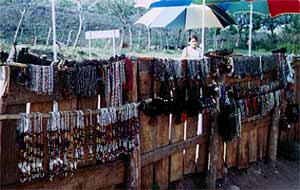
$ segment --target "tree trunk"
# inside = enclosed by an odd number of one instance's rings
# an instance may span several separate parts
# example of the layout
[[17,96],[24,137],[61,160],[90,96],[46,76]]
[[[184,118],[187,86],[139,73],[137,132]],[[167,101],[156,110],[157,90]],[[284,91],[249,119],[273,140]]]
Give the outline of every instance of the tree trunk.
[[239,29],[238,30],[238,38],[236,42],[236,47],[239,47],[241,40],[242,36],[241,32],[241,28]]
[[222,38],[221,43],[221,49],[223,49],[224,41]]
[[64,33],[63,31],[61,38],[60,37],[60,42],[63,43]]
[[219,144],[219,138],[218,127],[218,122],[219,112],[218,112],[211,114],[211,131],[209,143],[209,150],[210,158],[208,164],[209,168],[208,170],[208,174],[206,178],[206,182],[208,190],[209,189],[216,189],[217,169],[219,157],[219,148],[218,150]]
[[124,43],[125,29],[126,29],[124,25],[121,31],[123,31],[121,33],[121,37],[119,47],[119,49],[122,49]]
[[33,46],[35,47],[37,43],[37,36],[34,37],[34,42]]
[[180,28],[178,32],[177,44],[177,48],[179,48],[180,44],[181,36],[182,30]]
[[69,47],[71,40],[71,36],[73,32],[73,30],[70,30],[69,32],[67,41],[66,46]]
[[217,30],[215,30],[213,37],[213,49],[216,50],[217,42]]
[[132,32],[131,26],[129,23],[128,25],[129,39],[129,49],[132,50],[133,45]]
[[49,42],[51,33],[52,32],[52,28],[50,26],[48,33],[46,44],[46,46],[49,46]]
[[161,31],[160,34],[160,49],[163,49],[163,31]]
[[17,39],[20,28],[24,19],[24,17],[28,9],[28,7],[24,7],[23,11],[21,13],[21,17],[18,24],[17,28],[15,32],[13,43],[14,44],[16,44]]
[[34,38],[33,45],[35,48],[37,41],[37,35],[36,24],[34,24]]
[[104,50],[108,48],[111,42],[111,39],[109,39],[106,44],[104,48],[103,47]]
[[73,45],[73,49],[75,49],[77,47],[79,40],[82,29],[83,21],[82,12],[80,12],[79,15],[79,20],[80,24],[79,22],[79,27],[77,35],[75,41]]
[[141,38],[142,32],[142,28],[140,28],[138,36],[138,43],[137,48],[140,49],[141,47]]
[[166,30],[166,38],[165,36],[166,42],[166,49],[169,49],[169,43],[168,30]]
[[23,40],[23,36],[24,28],[22,26],[20,36],[20,42],[24,41]]
[[150,50],[151,46],[151,30],[152,29],[148,28],[148,50]]

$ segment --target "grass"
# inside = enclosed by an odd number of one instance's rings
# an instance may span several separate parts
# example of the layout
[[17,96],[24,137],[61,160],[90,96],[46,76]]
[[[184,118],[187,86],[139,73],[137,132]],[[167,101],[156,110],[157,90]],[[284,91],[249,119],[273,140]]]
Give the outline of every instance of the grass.
[[[155,50],[141,49],[143,48],[138,49],[136,48],[131,50],[128,48],[118,49],[117,47],[116,52],[117,55],[124,54],[128,56],[147,57],[173,58],[181,58],[181,50],[153,49]],[[80,60],[89,59],[89,47],[78,47],[74,49],[71,47],[62,47],[58,53],[58,57],[65,59]],[[113,54],[113,49],[109,48],[110,49],[96,48],[91,48],[92,55],[92,59],[106,59],[110,58]],[[51,60],[53,53],[52,46],[38,45],[36,46],[28,45],[30,51],[38,55],[42,55],[43,54],[47,55]],[[272,53],[264,50],[256,50],[252,51],[252,55],[267,55]],[[248,55],[248,50],[239,49],[235,49],[233,54]],[[8,52],[9,52],[10,47],[4,43],[0,43],[0,48]]]

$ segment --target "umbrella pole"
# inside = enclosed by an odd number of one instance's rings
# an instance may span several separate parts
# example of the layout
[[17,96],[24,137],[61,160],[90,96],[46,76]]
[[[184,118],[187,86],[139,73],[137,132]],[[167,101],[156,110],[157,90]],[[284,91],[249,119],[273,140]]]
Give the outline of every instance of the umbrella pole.
[[204,39],[205,25],[204,26],[205,18],[205,0],[202,0],[203,7],[202,12],[202,38],[201,43],[202,41],[201,54],[202,58],[204,55],[204,46],[205,48],[204,43]]
[[251,56],[252,42],[252,36],[253,20],[253,3],[251,0],[250,5],[250,19],[249,34],[248,49],[248,56]]
[[55,0],[52,0],[52,21],[53,37],[53,61],[55,62],[57,61],[57,57],[56,42],[56,22],[55,7]]
[[[52,0],[52,21],[53,37],[53,62],[56,63],[57,61],[57,57],[56,40],[56,19],[55,4],[55,0]],[[53,111],[56,112],[58,111],[58,101],[56,100],[54,100],[53,105]]]

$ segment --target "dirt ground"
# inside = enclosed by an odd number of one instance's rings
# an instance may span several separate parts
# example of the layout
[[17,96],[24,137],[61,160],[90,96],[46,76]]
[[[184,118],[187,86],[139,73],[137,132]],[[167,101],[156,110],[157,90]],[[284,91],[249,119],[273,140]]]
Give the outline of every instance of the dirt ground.
[[[224,190],[254,189],[257,190],[261,189],[280,190],[296,190],[300,189],[300,163],[298,162],[278,159],[276,168],[274,169],[262,161],[259,161],[250,165],[250,167],[246,170],[230,169],[226,179],[218,180],[217,185],[217,189]],[[184,180],[174,183],[171,188],[182,189],[204,189],[204,177],[201,175],[194,175],[192,176],[186,176]]]

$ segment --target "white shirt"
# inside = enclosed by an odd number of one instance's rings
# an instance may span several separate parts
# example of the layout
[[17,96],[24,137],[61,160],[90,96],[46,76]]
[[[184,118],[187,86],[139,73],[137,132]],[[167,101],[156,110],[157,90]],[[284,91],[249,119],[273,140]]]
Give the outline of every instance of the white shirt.
[[182,58],[197,59],[199,59],[201,56],[201,48],[198,47],[195,49],[190,46],[186,47],[185,47],[182,53]]

